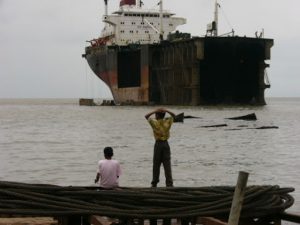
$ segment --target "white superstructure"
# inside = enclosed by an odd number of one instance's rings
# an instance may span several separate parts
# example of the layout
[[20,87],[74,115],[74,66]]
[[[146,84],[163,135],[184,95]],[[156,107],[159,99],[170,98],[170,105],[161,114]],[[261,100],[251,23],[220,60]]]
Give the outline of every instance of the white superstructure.
[[131,0],[131,1],[122,0],[120,4],[119,10],[115,12],[110,15],[103,15],[103,22],[105,22],[105,26],[101,33],[101,39],[105,40],[105,45],[116,45],[139,44],[148,44],[159,43],[161,39],[165,40],[170,33],[176,30],[177,27],[186,23],[186,18],[174,17],[175,14],[168,11],[162,9],[162,0],[159,1],[160,9],[145,9],[141,7],[141,1],[137,0],[137,2]]

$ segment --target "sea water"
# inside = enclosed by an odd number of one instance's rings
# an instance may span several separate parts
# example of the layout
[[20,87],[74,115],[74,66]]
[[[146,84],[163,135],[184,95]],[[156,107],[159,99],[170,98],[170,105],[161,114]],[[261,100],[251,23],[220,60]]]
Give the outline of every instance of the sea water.
[[[150,187],[152,172],[152,162],[154,138],[150,127],[143,116],[156,108],[152,106],[97,106],[93,107],[79,106],[78,100],[70,99],[1,99],[0,104],[0,180],[33,183],[41,183],[62,185],[83,186],[94,185],[98,160],[103,158],[103,147],[108,146],[113,147],[116,158],[121,164],[123,174],[120,179],[120,186],[141,187]],[[175,186],[193,187],[223,185],[235,186],[239,171],[249,172],[248,185],[279,185],[283,187],[295,187],[293,194],[296,203],[288,210],[294,212],[300,212],[300,98],[269,98],[266,106],[255,107],[251,106],[200,106],[196,107],[174,106],[167,107],[176,114],[183,112],[187,115],[198,117],[194,119],[185,119],[183,123],[175,123],[171,130],[171,136],[169,140],[172,154],[172,167]],[[225,118],[245,115],[251,113],[256,113],[257,121],[229,120]],[[164,186],[164,177],[162,167],[159,186]],[[255,129],[263,126],[273,126],[279,129]],[[204,126],[218,125],[224,123],[228,126],[205,128]]]

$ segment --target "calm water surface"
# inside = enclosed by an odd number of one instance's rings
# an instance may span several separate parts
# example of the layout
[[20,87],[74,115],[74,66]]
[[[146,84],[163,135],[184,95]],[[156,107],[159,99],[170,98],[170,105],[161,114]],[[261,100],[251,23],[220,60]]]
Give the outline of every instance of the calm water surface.
[[[151,179],[153,146],[154,140],[151,129],[144,118],[145,114],[155,107],[147,107],[118,106],[112,107],[89,107],[79,106],[77,100],[20,100],[0,100],[0,180],[36,183],[48,183],[60,185],[92,185],[95,177],[97,161],[102,157],[102,149],[106,146],[112,146],[115,151],[115,158],[119,160],[124,171],[120,181],[120,186],[138,186],[149,187]],[[170,143],[172,154],[172,164],[175,186],[186,186],[235,185],[239,170],[250,172],[248,185],[260,185],[264,184],[277,185],[284,187],[293,187],[297,190],[292,194],[297,201],[289,211],[300,212],[300,98],[288,99],[280,99],[268,99],[268,105],[263,107],[169,107],[176,113],[183,112],[187,115],[197,116],[201,119],[187,119],[182,123],[176,123],[172,128]],[[233,121],[224,118],[244,115],[250,113],[255,113],[258,121]],[[210,128],[204,128],[201,126],[220,124],[225,123],[228,127]],[[261,126],[278,126],[280,129],[253,129]],[[164,176],[158,186],[164,186]]]

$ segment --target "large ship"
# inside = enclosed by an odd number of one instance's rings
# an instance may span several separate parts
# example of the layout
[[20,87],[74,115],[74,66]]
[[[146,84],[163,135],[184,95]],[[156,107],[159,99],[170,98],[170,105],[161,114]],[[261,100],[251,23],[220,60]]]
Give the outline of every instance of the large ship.
[[86,47],[84,56],[93,72],[110,88],[115,104],[150,104],[183,105],[228,104],[250,104],[265,105],[265,89],[270,87],[266,74],[266,69],[269,65],[264,61],[270,59],[270,50],[273,45],[273,40],[264,38],[262,34],[256,36],[252,38],[235,36],[234,32],[226,35],[218,35],[218,12],[219,4],[216,0],[215,5],[214,21],[207,26],[207,33],[202,37],[193,37],[189,34],[178,32],[177,27],[186,23],[186,18],[177,17],[171,12],[164,9],[162,0],[160,0],[157,9],[145,9],[141,0],[121,0],[118,10],[108,15],[108,1],[104,0],[105,12],[103,19],[105,25],[101,33],[100,37],[89,41],[90,45]]

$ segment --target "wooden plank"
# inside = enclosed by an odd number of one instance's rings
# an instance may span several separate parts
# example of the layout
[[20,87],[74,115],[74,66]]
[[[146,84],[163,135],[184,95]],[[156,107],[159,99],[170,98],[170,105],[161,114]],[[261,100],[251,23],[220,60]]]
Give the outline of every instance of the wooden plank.
[[228,225],[227,223],[213,217],[198,217],[196,220],[196,224],[209,225]]
[[0,225],[57,225],[58,223],[58,221],[51,217],[20,217],[18,218],[0,218]]
[[112,219],[112,218],[102,216],[92,215],[89,220],[92,225],[110,225],[114,222],[117,222],[116,219]]

